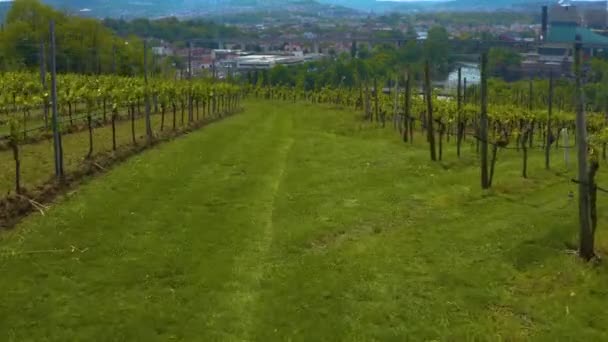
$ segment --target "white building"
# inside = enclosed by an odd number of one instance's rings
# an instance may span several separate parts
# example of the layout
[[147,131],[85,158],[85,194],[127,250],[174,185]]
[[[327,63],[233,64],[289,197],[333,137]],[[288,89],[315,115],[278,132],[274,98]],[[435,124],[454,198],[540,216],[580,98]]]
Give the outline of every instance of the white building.
[[237,69],[242,70],[257,70],[270,69],[278,65],[282,65],[286,66],[302,64],[306,62],[322,58],[324,56],[317,54],[302,55],[304,54],[296,56],[268,55],[253,55],[237,57],[235,60]]
[[153,54],[157,56],[170,56],[174,54],[173,50],[170,47],[166,46],[158,46],[152,48]]
[[313,39],[317,38],[317,35],[311,32],[306,32],[303,34],[304,38],[309,39]]

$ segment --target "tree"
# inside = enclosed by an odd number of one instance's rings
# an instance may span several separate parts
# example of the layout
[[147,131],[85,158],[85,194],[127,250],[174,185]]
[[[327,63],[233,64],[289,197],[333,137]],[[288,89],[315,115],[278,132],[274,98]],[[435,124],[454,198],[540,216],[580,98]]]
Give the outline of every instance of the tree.
[[5,70],[26,69],[32,69],[40,66],[41,52],[41,46],[49,46],[49,24],[52,19],[56,22],[56,42],[57,68],[58,72],[74,72],[95,74],[114,72],[114,61],[118,61],[117,72],[130,75],[143,71],[143,45],[138,37],[132,36],[125,38],[120,38],[98,21],[93,19],[67,15],[43,4],[38,0],[20,0],[15,2],[7,14],[4,30],[0,32],[0,67]]
[[507,80],[512,80],[517,78],[516,72],[517,72],[521,63],[521,56],[516,52],[510,49],[504,48],[490,48],[488,59],[489,57],[488,69],[490,75],[494,77],[500,77]]
[[407,66],[411,70],[415,70],[422,71],[421,62],[424,58],[424,54],[423,47],[414,40],[410,40],[396,52],[398,53],[397,62],[401,68]]
[[272,85],[287,85],[291,86],[295,85],[295,79],[293,73],[291,73],[286,66],[282,65],[278,65],[270,70],[270,81]]
[[405,38],[409,41],[412,40],[416,40],[418,35],[415,29],[412,25],[408,25],[407,30],[405,34]]
[[448,32],[444,27],[436,26],[429,30],[427,39],[424,45],[424,52],[425,58],[432,65],[435,72],[442,75],[449,72],[448,67],[450,51],[450,45]]
[[368,62],[373,74],[381,77],[385,77],[392,72],[394,67],[398,62],[398,56],[397,51],[394,45],[390,44],[380,44],[374,48],[373,54]]
[[371,57],[371,52],[366,44],[365,44],[358,46],[358,57],[361,59],[367,59]]

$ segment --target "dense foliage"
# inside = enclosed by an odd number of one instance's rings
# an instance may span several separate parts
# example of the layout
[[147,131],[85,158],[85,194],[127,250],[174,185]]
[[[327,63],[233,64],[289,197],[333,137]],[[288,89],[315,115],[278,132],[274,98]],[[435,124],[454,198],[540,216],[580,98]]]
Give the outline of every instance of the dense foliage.
[[491,48],[489,51],[489,66],[490,75],[494,77],[501,77],[508,80],[513,80],[520,77],[520,68],[522,59],[521,55],[511,49],[505,48]]
[[[406,112],[403,75],[393,74],[382,76],[362,60],[350,60],[351,64],[362,67],[349,73],[345,71],[350,64],[340,59],[336,61],[318,62],[316,70],[290,82],[281,82],[293,75],[282,67],[275,68],[268,74],[263,73],[253,89],[254,95],[266,98],[293,99],[304,99],[317,103],[331,103],[366,111],[366,117],[384,122],[394,120],[401,122],[416,120],[423,123],[427,111],[422,97],[412,96],[409,101],[409,113]],[[492,143],[503,147],[521,148],[525,145],[534,148],[545,148],[548,142],[558,144],[557,137],[562,128],[573,132],[575,125],[575,87],[571,79],[558,79],[553,82],[552,99],[553,112],[550,126],[547,110],[551,98],[549,80],[532,80],[509,82],[494,78],[489,81],[488,93],[489,105],[488,114],[490,121]],[[587,82],[584,87],[588,130],[591,135],[592,148],[606,156],[608,101],[608,61],[595,59],[591,64]],[[470,86],[461,94],[462,106],[459,110],[455,99],[439,99],[436,93],[433,98],[434,118],[447,136],[455,132],[461,124],[471,135],[475,135],[478,125],[480,101],[480,91],[478,86]],[[399,82],[399,91],[395,92],[395,81]],[[411,89],[421,89],[414,82]],[[376,93],[374,83],[380,91]]]
[[123,37],[134,35],[141,37],[146,37],[164,40],[169,42],[181,43],[184,47],[187,41],[192,40],[201,39],[234,38],[232,37],[246,38],[246,34],[236,28],[219,24],[201,19],[194,19],[181,21],[176,18],[172,17],[155,20],[150,20],[146,18],[141,18],[130,21],[119,19],[114,19],[108,18],[103,20],[104,25]]
[[[130,140],[136,149],[140,135],[136,132],[137,121],[145,123],[145,146],[149,146],[159,138],[176,135],[197,127],[204,123],[234,112],[238,109],[241,96],[240,87],[223,83],[210,83],[203,80],[177,81],[131,77],[66,74],[60,76],[57,82],[57,100],[55,104],[35,73],[4,73],[0,81],[0,150],[12,149],[15,168],[14,187],[16,195],[24,191],[21,179],[21,146],[57,137],[53,143],[61,145],[61,136],[88,130],[88,149],[84,160],[93,160],[97,152],[105,152],[94,147],[99,143],[93,133],[98,129],[112,133],[105,136],[105,146],[110,145],[113,152],[117,152],[118,144],[117,126],[120,121],[130,120]],[[63,161],[56,164],[57,177],[63,177]],[[57,121],[51,119],[54,105],[58,108]],[[57,158],[63,160],[63,148],[59,146]],[[157,116],[152,125],[152,114]]]
[[120,74],[126,75],[143,73],[143,44],[140,39],[132,35],[121,37],[114,34],[97,20],[79,17],[63,13],[43,4],[38,0],[22,0],[15,1],[8,14],[4,25],[4,29],[0,34],[0,69],[6,71],[12,71],[38,68],[42,61],[49,66],[50,44],[50,35],[49,22],[55,20],[57,67],[58,72],[93,73],[110,73],[114,71]]
[[[195,107],[213,108],[214,112],[228,101],[233,101],[240,91],[238,86],[224,83],[211,83],[205,80],[179,81],[152,78],[147,82],[142,77],[92,76],[73,74],[66,74],[59,77],[57,81],[57,103],[60,114],[61,130],[68,132],[77,128],[84,118],[90,116],[101,124],[107,123],[111,115],[120,115],[136,108],[140,115],[146,97],[152,100],[159,112],[168,113],[172,110],[174,116],[178,110],[183,114]],[[12,127],[23,133],[23,137],[50,129],[49,118],[49,109],[52,104],[48,91],[43,88],[38,75],[34,73],[17,73],[5,73],[0,80],[0,124],[12,123]],[[188,118],[189,123],[194,120],[192,116]]]

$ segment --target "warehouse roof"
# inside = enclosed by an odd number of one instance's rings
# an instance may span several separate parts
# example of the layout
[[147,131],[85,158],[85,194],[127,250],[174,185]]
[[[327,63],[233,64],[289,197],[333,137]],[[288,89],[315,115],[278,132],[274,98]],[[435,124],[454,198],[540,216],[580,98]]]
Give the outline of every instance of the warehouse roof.
[[546,41],[550,43],[570,43],[574,44],[576,35],[580,35],[582,40],[583,45],[606,45],[608,48],[608,37],[596,33],[586,28],[580,27],[573,25],[553,24],[550,28]]

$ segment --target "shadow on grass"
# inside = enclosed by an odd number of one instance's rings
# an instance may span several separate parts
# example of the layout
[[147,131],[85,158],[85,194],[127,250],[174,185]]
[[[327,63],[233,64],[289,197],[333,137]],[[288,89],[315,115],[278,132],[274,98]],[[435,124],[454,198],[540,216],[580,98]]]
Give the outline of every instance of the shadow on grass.
[[528,238],[524,240],[513,248],[505,251],[504,257],[505,261],[512,263],[515,268],[520,271],[524,271],[534,267],[542,266],[546,259],[553,258],[558,254],[566,252],[575,244],[573,238],[573,228],[568,222],[564,222],[557,225],[546,227],[539,227],[542,232],[536,236]]

